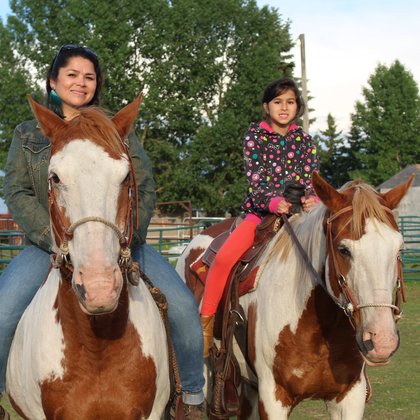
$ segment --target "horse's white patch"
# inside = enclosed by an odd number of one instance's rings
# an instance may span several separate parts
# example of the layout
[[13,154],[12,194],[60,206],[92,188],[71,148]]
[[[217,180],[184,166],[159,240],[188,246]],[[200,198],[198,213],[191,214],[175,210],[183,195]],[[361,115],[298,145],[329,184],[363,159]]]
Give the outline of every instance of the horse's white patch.
[[362,369],[359,381],[349,390],[345,398],[343,398],[339,403],[335,398],[325,401],[331,419],[343,419],[362,420],[363,418],[365,404],[360,403],[365,400],[367,387],[365,376]]
[[[286,259],[280,261],[279,251],[276,247],[277,238],[274,238],[265,251],[261,258],[260,278],[256,298],[258,302],[256,333],[256,342],[260,343],[257,347],[257,363],[260,356],[269,366],[273,364],[276,346],[279,334],[286,326],[295,334],[300,319],[313,289],[314,285],[308,270],[302,269],[304,263],[296,247],[292,248]],[[296,234],[300,240],[302,245],[307,247],[306,251],[314,266],[315,270],[320,271],[323,253],[324,237],[318,232],[322,232],[322,212],[318,209],[291,219],[290,221]],[[277,235],[285,235],[285,227],[284,226]],[[275,308],[275,310],[267,310],[267,308]]]
[[292,372],[291,372],[293,376],[295,376],[299,378],[303,378],[304,374],[304,371],[303,370],[298,368],[296,368],[292,369]]
[[167,342],[165,329],[157,306],[143,281],[136,287],[129,285],[130,310],[129,317],[140,337],[142,344],[143,353],[147,356],[151,357],[155,362],[157,373],[156,385],[158,390],[166,390],[167,392],[159,392],[154,402],[154,408],[159,407],[164,408],[169,398],[169,370]]
[[376,302],[381,303],[387,302],[391,304],[392,296],[393,284],[396,278],[395,264],[399,249],[402,247],[403,241],[401,234],[383,223],[370,219],[366,221],[365,233],[357,242],[347,239],[342,242],[350,251],[352,256],[352,263],[350,272],[348,274],[348,281],[360,304]]
[[[208,235],[201,234],[193,238],[177,261],[176,270],[182,279],[185,281],[185,259],[193,250],[198,249],[207,249],[209,245],[210,245],[214,238]],[[202,252],[197,258],[195,262],[202,256]]]
[[40,383],[49,378],[53,379],[62,377],[64,373],[62,363],[64,351],[64,340],[61,326],[57,321],[54,306],[60,280],[58,269],[54,269],[50,273],[46,282],[38,291],[33,300],[24,313],[15,333],[8,361],[6,378],[7,390],[18,405],[29,418],[43,419],[45,416],[42,410],[40,388]]
[[[127,158],[113,159],[99,146],[87,140],[73,140],[51,158],[49,169],[50,173],[54,172],[60,179],[57,197],[58,204],[66,207],[66,214],[72,223],[87,217],[98,216],[115,223],[117,210],[117,202],[121,185],[129,171],[129,162]],[[101,223],[89,222],[80,226],[75,230],[73,239],[69,244],[70,253],[76,270],[79,265],[85,265],[88,258],[92,259],[97,257],[103,261],[116,261],[116,253],[119,248],[117,236],[113,230]],[[103,247],[104,242],[111,246]]]

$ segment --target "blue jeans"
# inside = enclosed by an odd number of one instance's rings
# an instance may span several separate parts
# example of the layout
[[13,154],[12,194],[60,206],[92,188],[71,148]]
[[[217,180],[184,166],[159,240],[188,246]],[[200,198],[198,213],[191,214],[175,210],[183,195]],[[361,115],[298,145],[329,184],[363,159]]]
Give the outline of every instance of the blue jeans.
[[[204,398],[202,389],[204,384],[203,369],[203,341],[197,306],[194,297],[173,268],[160,254],[147,244],[144,244],[133,252],[133,258],[139,262],[141,268],[154,284],[165,294],[169,304],[168,314],[170,327],[180,372],[182,386],[184,394],[183,401],[190,404],[200,404]],[[49,254],[35,246],[30,246],[15,257],[3,272],[0,278],[0,392],[4,391],[7,360],[12,340],[18,321],[48,273],[50,262]]]

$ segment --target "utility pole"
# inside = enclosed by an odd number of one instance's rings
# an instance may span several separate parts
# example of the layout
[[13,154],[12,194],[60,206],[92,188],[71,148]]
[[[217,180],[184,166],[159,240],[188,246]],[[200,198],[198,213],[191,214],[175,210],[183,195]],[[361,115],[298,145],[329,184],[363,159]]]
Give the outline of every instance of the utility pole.
[[302,96],[305,103],[305,110],[303,116],[303,128],[305,132],[309,132],[309,124],[308,101],[307,84],[306,69],[305,46],[305,38],[304,34],[299,34],[299,38],[301,57],[301,74],[302,92]]

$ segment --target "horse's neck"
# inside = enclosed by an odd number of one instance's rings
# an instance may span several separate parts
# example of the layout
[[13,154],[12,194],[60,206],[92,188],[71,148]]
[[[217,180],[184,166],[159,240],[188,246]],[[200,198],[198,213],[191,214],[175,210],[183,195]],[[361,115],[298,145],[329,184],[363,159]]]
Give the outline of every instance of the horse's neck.
[[[298,248],[283,226],[282,230],[273,240],[262,259],[262,265],[261,282],[264,283],[267,278],[266,286],[270,288],[273,283],[281,285],[290,289],[295,296],[306,296],[318,284],[318,280],[311,272]],[[299,216],[290,220],[291,226],[301,246],[308,257],[314,270],[321,276],[325,261],[325,237],[322,226],[322,213],[318,211],[303,215],[299,220]]]
[[90,346],[98,346],[102,347],[107,341],[121,338],[125,333],[128,320],[128,297],[127,286],[124,286],[121,292],[119,303],[115,311],[109,314],[97,315],[89,315],[83,312],[69,282],[63,280],[59,289],[58,296],[58,313],[63,329],[64,336],[81,343],[89,343]]

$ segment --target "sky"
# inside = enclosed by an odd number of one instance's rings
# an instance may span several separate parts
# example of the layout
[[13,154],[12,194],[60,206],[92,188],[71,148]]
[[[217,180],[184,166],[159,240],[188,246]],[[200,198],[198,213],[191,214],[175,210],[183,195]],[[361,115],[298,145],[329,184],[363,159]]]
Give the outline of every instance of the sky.
[[[290,20],[290,32],[294,40],[304,33],[307,83],[309,93],[313,98],[308,105],[315,110],[310,113],[310,118],[316,118],[316,122],[310,126],[310,132],[327,129],[326,119],[329,112],[334,117],[338,127],[344,134],[348,133],[350,126],[350,114],[354,112],[356,101],[365,101],[362,92],[363,87],[369,87],[368,81],[380,63],[388,67],[397,59],[412,75],[420,87],[420,0],[302,0],[298,1],[276,0],[257,0],[258,7],[266,6],[277,8],[283,22]],[[300,47],[293,48],[297,69],[295,76],[301,76],[300,59]]]
[[[418,46],[420,38],[420,0],[302,0],[298,1],[284,0],[257,0],[258,7],[269,6],[277,9],[283,22],[289,21],[291,37],[295,40],[304,33],[307,83],[309,93],[313,98],[308,105],[314,110],[309,116],[317,120],[309,126],[311,133],[327,129],[326,120],[329,113],[334,117],[338,128],[344,134],[348,133],[350,126],[350,115],[354,110],[356,101],[363,101],[362,88],[368,86],[368,80],[380,63],[389,67],[397,58],[413,76],[420,87],[420,51]],[[301,76],[300,59],[300,47],[296,46],[293,50],[296,66],[296,78]],[[6,14],[11,12],[7,0],[0,0],[0,16],[5,23]]]

